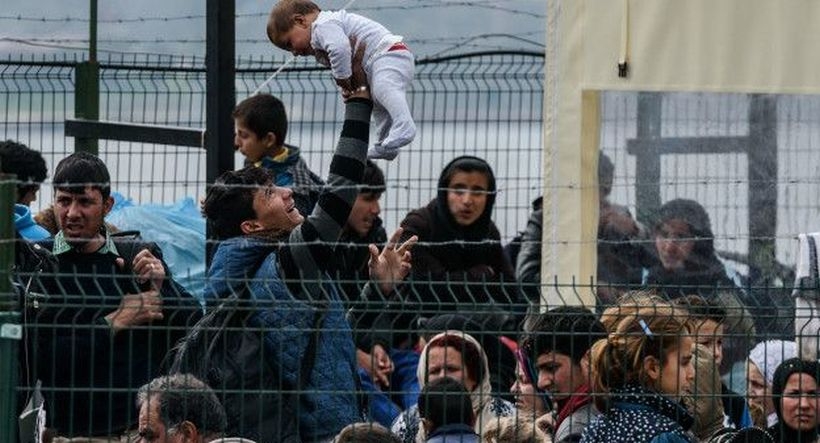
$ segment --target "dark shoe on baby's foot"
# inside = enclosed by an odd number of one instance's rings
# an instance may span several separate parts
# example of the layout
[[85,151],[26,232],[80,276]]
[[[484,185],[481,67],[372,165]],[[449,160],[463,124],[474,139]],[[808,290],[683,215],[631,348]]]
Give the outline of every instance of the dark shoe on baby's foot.
[[368,159],[374,160],[377,159],[382,159],[390,161],[396,158],[400,149],[384,149],[382,145],[376,144],[369,148],[367,155]]

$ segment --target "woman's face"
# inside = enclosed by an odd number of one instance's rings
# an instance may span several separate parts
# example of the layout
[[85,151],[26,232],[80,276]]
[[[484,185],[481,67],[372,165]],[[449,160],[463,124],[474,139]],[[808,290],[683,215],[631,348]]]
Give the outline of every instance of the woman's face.
[[527,411],[534,412],[536,417],[542,415],[544,412],[543,404],[537,396],[534,384],[520,364],[516,364],[516,380],[511,387],[510,392],[514,395],[516,408],[520,411]]
[[465,368],[461,352],[453,347],[432,346],[427,352],[427,384],[431,383],[436,380],[446,377],[452,378],[462,383],[469,392],[473,391],[477,385],[476,381],[472,379]]
[[693,350],[694,342],[691,337],[683,336],[680,340],[678,348],[669,351],[666,355],[666,360],[660,371],[660,381],[659,379],[660,392],[678,401],[684,396],[692,392],[695,370],[693,362]]
[[818,406],[819,394],[816,380],[808,374],[802,373],[795,373],[788,377],[782,396],[781,403],[781,408],[782,418],[786,425],[793,429],[801,431],[808,431],[817,428],[820,423],[818,419]]
[[489,184],[489,179],[484,173],[476,171],[467,172],[461,171],[456,171],[451,177],[448,185],[447,200],[449,210],[456,223],[461,226],[470,226],[480,218],[486,208]]
[[747,360],[747,401],[751,404],[764,411],[765,414],[768,415],[775,411],[772,402],[770,387],[767,383],[762,373],[755,364]]
[[688,224],[682,220],[678,219],[671,219],[660,225],[655,235],[655,244],[658,256],[664,268],[668,270],[674,270],[683,269],[686,261],[693,251],[695,244],[693,237]]

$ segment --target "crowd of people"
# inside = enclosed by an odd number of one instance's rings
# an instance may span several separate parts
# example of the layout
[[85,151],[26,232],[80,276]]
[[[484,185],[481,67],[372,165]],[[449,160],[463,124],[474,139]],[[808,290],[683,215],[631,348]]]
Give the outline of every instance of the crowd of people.
[[[19,405],[42,395],[36,441],[241,442],[728,442],[817,442],[820,428],[820,363],[800,359],[794,340],[756,340],[761,324],[741,279],[716,252],[712,224],[704,207],[693,200],[674,199],[664,204],[647,227],[609,198],[615,167],[606,155],[599,155],[598,306],[540,306],[542,210],[539,199],[518,242],[505,248],[492,216],[498,187],[491,163],[474,156],[458,156],[442,168],[435,195],[427,205],[411,211],[389,236],[379,217],[387,179],[373,159],[394,159],[416,133],[402,94],[412,76],[412,58],[403,42],[378,24],[351,14],[327,14],[305,0],[283,0],[273,10],[267,32],[273,43],[296,53],[325,58],[343,92],[344,120],[326,180],[309,170],[297,147],[286,143],[287,119],[283,102],[263,93],[240,102],[235,110],[235,148],[247,158],[245,168],[223,173],[207,190],[201,209],[217,247],[210,258],[206,289],[192,294],[176,282],[159,246],[135,232],[120,232],[104,220],[113,205],[109,169],[99,157],[79,151],[61,160],[53,171],[53,204],[36,216],[29,209],[49,171],[40,153],[12,140],[0,143],[0,169],[18,177],[14,279],[24,314],[24,339],[19,343]],[[376,32],[375,42],[346,40],[340,54],[338,28],[360,27]],[[723,375],[739,364],[745,375],[741,392]],[[376,116],[376,145],[369,146],[370,120]]]

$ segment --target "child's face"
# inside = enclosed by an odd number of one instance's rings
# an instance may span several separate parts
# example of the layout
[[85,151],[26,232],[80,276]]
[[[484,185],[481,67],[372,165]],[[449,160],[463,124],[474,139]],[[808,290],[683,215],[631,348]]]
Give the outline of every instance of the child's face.
[[264,157],[272,154],[275,147],[275,137],[272,133],[268,133],[265,137],[260,137],[248,128],[241,119],[235,119],[235,135],[234,140],[235,148],[239,151],[251,162],[256,162],[260,160]]
[[659,382],[661,394],[662,393],[679,401],[686,394],[691,392],[694,379],[693,349],[694,341],[688,336],[681,337],[679,347],[667,353],[665,363],[661,369]]
[[722,361],[722,356],[723,338],[725,334],[725,326],[722,324],[710,319],[707,319],[696,322],[695,338],[695,342],[708,348],[713,352],[716,364],[719,366]]
[[313,55],[314,51],[310,44],[311,38],[311,26],[307,23],[299,21],[295,21],[290,29],[280,34],[274,42],[276,46],[291,53],[295,56]]

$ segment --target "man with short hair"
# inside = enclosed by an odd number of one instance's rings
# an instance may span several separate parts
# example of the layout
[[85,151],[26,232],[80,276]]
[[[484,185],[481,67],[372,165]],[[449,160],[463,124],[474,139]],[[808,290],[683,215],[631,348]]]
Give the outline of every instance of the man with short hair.
[[35,222],[31,213],[30,204],[36,200],[36,195],[40,188],[40,184],[45,180],[47,173],[46,162],[39,152],[23,144],[10,140],[0,142],[0,173],[14,174],[17,181],[16,199],[14,209],[14,218],[15,228],[20,237],[33,241],[47,238],[52,235],[44,228]]
[[167,351],[183,333],[189,316],[198,312],[193,298],[172,280],[159,248],[136,237],[113,237],[105,227],[104,218],[114,204],[110,191],[110,174],[102,160],[91,154],[79,152],[64,158],[56,168],[54,178],[54,208],[59,230],[54,239],[38,242],[39,246],[53,253],[57,265],[57,273],[40,276],[36,290],[47,295],[43,303],[35,308],[35,326],[30,328],[34,377],[42,379],[50,425],[62,436],[117,436],[126,429],[133,416],[129,392],[159,374],[160,365]]
[[139,412],[137,443],[189,443],[227,442],[228,441],[253,443],[249,440],[233,439],[223,439],[227,421],[225,410],[212,389],[206,384],[190,374],[175,374],[156,378],[141,387],[137,395],[137,405]]
[[547,392],[555,403],[555,410],[558,414],[555,423],[555,431],[553,441],[557,443],[578,441],[585,427],[599,413],[593,405],[590,388],[590,348],[598,340],[607,336],[603,325],[592,312],[583,307],[564,306],[556,308],[538,316],[533,323],[530,339],[537,372],[537,387],[541,390]]
[[0,141],[0,172],[15,174],[18,181],[16,203],[28,206],[36,199],[36,194],[47,175],[47,167],[44,159],[40,152],[30,148],[23,144],[12,140]]

